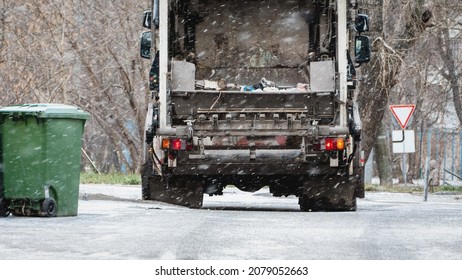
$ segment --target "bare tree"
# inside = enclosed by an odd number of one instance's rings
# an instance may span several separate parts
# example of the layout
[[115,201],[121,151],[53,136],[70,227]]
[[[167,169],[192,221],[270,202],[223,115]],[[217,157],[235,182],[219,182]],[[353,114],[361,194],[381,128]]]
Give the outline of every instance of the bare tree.
[[[416,178],[423,175],[422,169],[425,164],[426,153],[425,144],[422,140],[428,136],[426,132],[430,129],[436,129],[433,142],[438,136],[438,131],[450,127],[457,127],[460,122],[454,122],[457,117],[457,108],[460,104],[460,96],[456,98],[460,93],[461,51],[460,44],[462,39],[461,34],[462,5],[458,1],[451,0],[433,2],[434,20],[429,24],[432,28],[427,28],[411,50],[404,59],[404,63],[398,77],[399,83],[394,87],[390,102],[405,103],[413,103],[417,105],[410,127],[420,132],[417,141],[417,152],[407,156],[409,165],[408,178]],[[436,160],[437,164],[442,164],[443,149],[439,149],[440,154],[435,153],[437,149],[432,152],[431,158]],[[395,176],[403,170],[399,169]],[[445,134],[444,130],[440,134]]]
[[442,61],[442,65],[440,73],[446,80],[449,86],[456,114],[461,124],[462,122],[461,80],[460,76],[462,72],[461,54],[460,54],[462,46],[462,6],[459,1],[448,0],[438,2],[437,7],[443,11],[445,16],[443,20],[438,22],[436,34],[436,41],[440,50],[439,53]]
[[123,168],[133,173],[139,169],[141,158],[145,104],[148,90],[144,88],[147,72],[147,65],[138,58],[138,44],[142,11],[149,6],[149,0],[138,2],[117,0],[113,1],[105,0],[87,1],[83,0],[57,1],[46,0],[34,1],[20,0],[16,1],[2,1],[0,12],[1,48],[0,76],[5,93],[0,100],[1,105],[38,102],[43,103],[65,103],[77,105],[90,112],[92,116],[86,127],[84,146],[101,170],[106,171]]
[[5,12],[6,14],[5,0],[1,0],[3,1],[0,1],[0,63],[3,63],[4,61],[4,56],[3,51],[5,39],[5,16],[6,18]]
[[[361,92],[358,98],[363,122],[363,147],[367,158],[374,145],[380,145],[380,149],[377,149],[377,160],[382,161],[381,166],[385,169],[379,170],[380,175],[391,174],[391,165],[389,150],[385,148],[389,145],[382,137],[378,138],[379,132],[382,127],[385,114],[388,110],[389,99],[394,86],[398,84],[397,76],[405,63],[404,59],[413,47],[432,17],[432,13],[425,5],[425,1],[401,1],[399,4],[393,1],[385,0],[361,0],[360,3],[361,7],[365,8],[375,21],[373,25],[373,59],[367,67],[368,74],[366,81],[362,83]],[[387,184],[391,185],[391,178],[387,175],[385,179]]]

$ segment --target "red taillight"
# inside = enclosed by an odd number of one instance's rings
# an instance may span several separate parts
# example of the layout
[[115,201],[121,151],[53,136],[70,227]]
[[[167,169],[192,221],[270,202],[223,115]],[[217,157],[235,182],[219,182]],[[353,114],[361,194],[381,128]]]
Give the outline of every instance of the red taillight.
[[335,139],[331,138],[326,138],[325,141],[325,150],[330,151],[336,150],[335,149]]
[[192,142],[189,142],[185,139],[176,138],[174,139],[163,139],[162,145],[163,147],[163,149],[180,150],[188,150],[188,151],[193,149],[193,145]]
[[321,146],[320,144],[321,150],[331,151],[344,150],[345,146],[345,142],[343,138],[325,138],[321,140]]
[[175,139],[171,140],[171,149],[176,150],[181,150],[181,139]]

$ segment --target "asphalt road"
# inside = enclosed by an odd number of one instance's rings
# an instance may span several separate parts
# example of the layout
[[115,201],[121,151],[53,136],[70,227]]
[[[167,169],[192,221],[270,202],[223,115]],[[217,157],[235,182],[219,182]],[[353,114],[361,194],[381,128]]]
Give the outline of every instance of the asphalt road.
[[420,195],[407,194],[367,193],[367,198],[358,201],[358,212],[322,213],[299,212],[296,197],[276,198],[263,191],[255,193],[243,193],[233,188],[226,189],[223,197],[205,197],[204,208],[195,210],[162,203],[140,201],[140,187],[108,186],[97,186],[87,185],[80,188],[79,213],[77,217],[40,218],[11,216],[0,219],[0,260],[75,259],[93,260],[103,259],[204,260],[247,259],[262,260],[277,259],[318,260],[462,260],[462,197],[455,195],[431,195],[426,203]]

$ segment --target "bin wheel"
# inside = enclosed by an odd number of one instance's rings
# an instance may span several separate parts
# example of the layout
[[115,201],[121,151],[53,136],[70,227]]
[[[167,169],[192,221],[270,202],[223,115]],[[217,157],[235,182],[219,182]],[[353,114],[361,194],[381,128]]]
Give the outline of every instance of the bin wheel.
[[52,198],[45,198],[42,203],[42,212],[48,217],[55,217],[56,215],[57,208],[56,201]]
[[6,217],[10,215],[10,212],[8,202],[6,199],[2,198],[0,198],[0,217]]

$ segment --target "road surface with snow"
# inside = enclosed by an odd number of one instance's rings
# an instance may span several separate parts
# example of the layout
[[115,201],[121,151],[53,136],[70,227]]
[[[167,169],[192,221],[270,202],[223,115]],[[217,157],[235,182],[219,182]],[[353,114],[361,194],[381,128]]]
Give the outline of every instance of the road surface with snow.
[[9,216],[0,220],[0,260],[17,259],[90,259],[146,259],[165,260],[186,259],[201,260],[244,259],[354,260],[409,259],[462,259],[462,197],[455,195],[430,195],[426,203],[422,196],[413,194],[367,193],[367,198],[358,201],[358,212],[320,212],[316,213],[300,212],[295,197],[277,198],[262,190],[256,193],[244,193],[234,188],[227,188],[223,196],[205,197],[203,209],[192,209],[156,202],[140,200],[140,186],[128,186],[82,185],[80,189],[79,214],[75,217],[42,218]]

